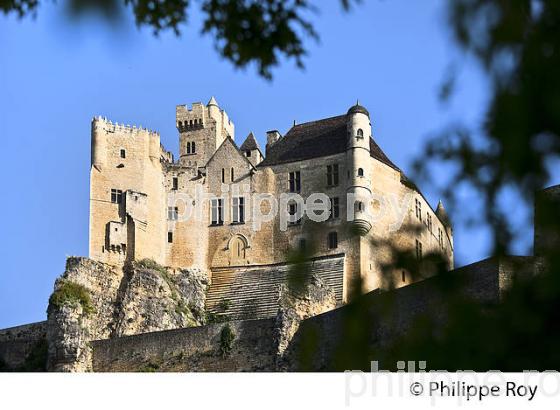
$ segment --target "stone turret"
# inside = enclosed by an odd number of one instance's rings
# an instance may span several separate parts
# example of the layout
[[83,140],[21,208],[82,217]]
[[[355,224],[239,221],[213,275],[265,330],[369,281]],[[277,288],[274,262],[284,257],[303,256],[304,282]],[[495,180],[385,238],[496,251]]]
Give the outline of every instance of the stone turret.
[[372,226],[367,216],[367,208],[371,194],[371,170],[370,149],[371,127],[369,113],[366,108],[362,106],[358,102],[347,111],[347,163],[350,175],[347,193],[354,196],[354,204],[353,209],[348,209],[349,216],[353,215],[353,220],[352,225],[360,235],[364,235],[368,233]]
[[240,150],[247,158],[254,167],[261,162],[264,158],[261,150],[257,141],[254,136],[254,135],[251,131],[241,146]]

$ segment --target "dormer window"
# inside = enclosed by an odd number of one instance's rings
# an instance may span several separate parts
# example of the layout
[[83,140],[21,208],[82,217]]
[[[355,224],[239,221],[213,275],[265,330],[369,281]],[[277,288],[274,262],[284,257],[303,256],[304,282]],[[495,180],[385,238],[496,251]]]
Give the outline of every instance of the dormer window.
[[358,129],[357,132],[356,138],[359,139],[363,139],[364,137],[363,131],[362,129]]
[[251,152],[252,151],[248,150],[246,152],[246,157],[251,157]]

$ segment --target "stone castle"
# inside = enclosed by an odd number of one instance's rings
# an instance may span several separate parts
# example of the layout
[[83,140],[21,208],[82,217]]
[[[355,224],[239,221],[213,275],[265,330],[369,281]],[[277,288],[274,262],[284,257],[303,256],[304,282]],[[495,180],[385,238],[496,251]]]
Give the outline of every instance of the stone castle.
[[[386,324],[398,333],[405,330],[415,314],[428,309],[437,271],[447,270],[473,277],[469,289],[482,302],[499,298],[508,261],[488,261],[453,271],[453,231],[441,201],[434,210],[413,182],[387,157],[372,137],[370,112],[358,103],[342,115],[295,125],[283,136],[277,131],[268,131],[264,153],[251,132],[239,147],[235,142],[234,124],[213,97],[207,104],[177,105],[176,118],[180,151],[177,159],[161,145],[159,133],[142,128],[126,126],[95,116],[91,127],[90,230],[89,257],[68,257],[65,272],[56,280],[44,322],[0,330],[0,370],[95,371],[223,371],[298,370],[299,325],[321,329],[320,341],[326,353],[345,337],[341,320],[355,305],[352,301],[360,293],[374,304],[384,295],[400,292],[402,310]],[[293,268],[302,262],[309,281],[303,291],[293,291],[288,284]],[[392,333],[383,325],[371,325],[372,343],[392,339]],[[392,265],[395,249],[415,259],[408,270]],[[332,369],[327,354],[317,369]],[[437,268],[430,263],[429,254],[438,256]]]
[[[235,126],[213,96],[207,104],[194,103],[191,108],[183,105],[176,106],[176,125],[179,135],[179,155],[177,159],[161,145],[159,133],[140,128],[120,125],[101,117],[92,120],[92,143],[90,229],[90,259],[118,266],[129,260],[151,259],[164,266],[175,268],[197,268],[209,273],[213,283],[209,295],[209,305],[227,297],[233,304],[233,310],[242,309],[244,291],[251,293],[256,306],[266,299],[266,282],[274,283],[270,271],[282,272],[290,250],[306,249],[317,265],[317,271],[325,270],[325,280],[336,291],[338,304],[349,301],[353,281],[359,279],[365,292],[388,287],[387,276],[381,274],[380,267],[390,256],[374,243],[381,240],[403,250],[410,249],[417,257],[436,252],[442,255],[450,270],[453,266],[453,232],[442,203],[434,210],[419,190],[384,153],[372,137],[370,113],[358,103],[342,115],[295,125],[283,136],[277,131],[267,131],[267,143],[264,152],[251,132],[239,147],[235,141]],[[298,215],[300,203],[281,200],[283,194],[298,194],[304,201],[315,193],[324,193],[330,202],[323,222],[314,222],[304,215]],[[399,270],[389,279],[396,288],[415,280],[410,272]],[[282,230],[282,210],[291,218]],[[280,212],[271,214],[272,202],[279,203]],[[192,206],[198,206],[197,215],[186,215]],[[255,209],[261,217],[256,227]],[[413,233],[409,226],[423,227]]]

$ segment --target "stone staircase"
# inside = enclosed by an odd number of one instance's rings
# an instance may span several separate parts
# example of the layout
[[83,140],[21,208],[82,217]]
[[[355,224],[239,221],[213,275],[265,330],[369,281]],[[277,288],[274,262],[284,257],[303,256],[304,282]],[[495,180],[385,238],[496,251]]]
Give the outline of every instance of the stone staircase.
[[[218,315],[224,315],[233,320],[270,318],[276,315],[278,304],[279,285],[287,283],[289,270],[289,264],[274,264],[243,267],[225,267],[212,269],[212,283],[207,294],[206,306],[207,310]],[[337,255],[314,259],[309,262],[309,268],[311,272],[319,276],[325,283],[333,288],[338,303],[342,303],[344,262],[344,255]],[[224,312],[224,305],[228,305],[226,310]]]

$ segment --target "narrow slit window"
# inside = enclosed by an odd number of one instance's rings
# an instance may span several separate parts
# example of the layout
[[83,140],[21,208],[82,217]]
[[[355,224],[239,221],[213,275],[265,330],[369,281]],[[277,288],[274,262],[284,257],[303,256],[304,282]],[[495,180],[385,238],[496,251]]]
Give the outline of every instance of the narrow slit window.
[[327,241],[328,249],[335,249],[338,247],[338,243],[337,232],[331,232],[328,234]]
[[333,197],[335,198],[330,198],[330,203],[331,207],[329,219],[335,219],[339,218],[340,211],[339,210],[339,198],[337,197]]

